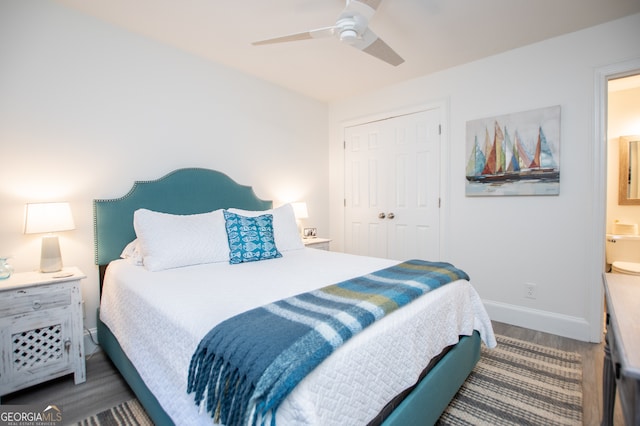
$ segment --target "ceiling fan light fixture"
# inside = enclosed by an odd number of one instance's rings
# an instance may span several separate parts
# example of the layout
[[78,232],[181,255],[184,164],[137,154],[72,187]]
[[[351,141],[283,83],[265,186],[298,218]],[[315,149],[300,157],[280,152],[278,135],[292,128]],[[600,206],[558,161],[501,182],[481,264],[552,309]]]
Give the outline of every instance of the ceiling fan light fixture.
[[358,40],[359,36],[357,31],[354,29],[345,29],[340,32],[340,41],[343,42],[351,44]]

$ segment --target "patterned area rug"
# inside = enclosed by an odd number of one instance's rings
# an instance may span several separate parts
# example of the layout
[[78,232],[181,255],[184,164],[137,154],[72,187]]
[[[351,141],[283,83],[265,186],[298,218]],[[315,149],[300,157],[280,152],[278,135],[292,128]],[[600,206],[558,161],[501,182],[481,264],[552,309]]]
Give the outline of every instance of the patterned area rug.
[[439,421],[439,425],[582,425],[582,365],[580,355],[497,335],[498,347],[490,351],[483,347],[481,359]]
[[101,412],[78,423],[76,425],[89,426],[153,426],[153,422],[149,418],[144,410],[137,400],[134,399],[121,404],[108,410]]
[[[496,349],[488,350],[483,347],[480,360],[467,380],[438,422],[440,426],[451,425],[582,425],[582,367],[580,355],[497,335],[498,345]],[[84,426],[145,426],[153,424],[138,402],[132,400],[86,419],[78,424]]]

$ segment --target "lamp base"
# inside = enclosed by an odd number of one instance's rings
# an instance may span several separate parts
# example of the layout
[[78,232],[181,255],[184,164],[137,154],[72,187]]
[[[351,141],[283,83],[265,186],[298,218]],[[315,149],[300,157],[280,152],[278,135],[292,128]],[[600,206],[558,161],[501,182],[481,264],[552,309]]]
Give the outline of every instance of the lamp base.
[[40,265],[40,272],[46,273],[57,272],[61,270],[63,265],[62,264],[61,254],[60,250],[58,236],[53,235],[42,236],[41,258]]

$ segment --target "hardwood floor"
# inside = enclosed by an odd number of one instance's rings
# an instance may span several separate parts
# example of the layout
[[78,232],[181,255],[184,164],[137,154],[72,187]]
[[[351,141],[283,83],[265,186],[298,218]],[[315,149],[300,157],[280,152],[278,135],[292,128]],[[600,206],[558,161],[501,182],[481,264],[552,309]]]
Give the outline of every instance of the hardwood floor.
[[[62,405],[65,423],[74,423],[96,413],[112,407],[120,403],[134,398],[133,394],[106,357],[100,350],[87,359],[87,382],[75,386],[71,375],[2,397],[2,404],[11,405],[18,405],[38,403],[50,403]],[[600,424],[602,407],[602,366],[604,354],[603,343],[597,344],[582,342],[532,330],[496,322],[493,322],[495,333],[571,352],[577,352],[582,356],[583,368],[583,423],[588,426]],[[616,402],[615,425],[624,425],[618,400]]]
[[3,396],[1,400],[3,405],[45,404],[55,404],[62,407],[63,417],[65,424],[71,424],[76,423],[92,415],[134,398],[135,396],[102,350],[96,352],[87,358],[86,369],[87,382],[78,385],[74,385],[73,375],[63,377],[7,395]]

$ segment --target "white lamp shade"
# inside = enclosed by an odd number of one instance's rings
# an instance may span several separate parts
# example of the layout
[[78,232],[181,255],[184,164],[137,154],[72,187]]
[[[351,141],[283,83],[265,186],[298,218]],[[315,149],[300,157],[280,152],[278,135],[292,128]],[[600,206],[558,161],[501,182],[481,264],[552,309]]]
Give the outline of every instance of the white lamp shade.
[[296,219],[304,219],[308,218],[308,214],[307,205],[305,202],[295,202],[297,203],[292,203],[292,206],[294,211],[294,215]]
[[65,231],[75,229],[75,226],[69,203],[65,202],[57,202],[55,203],[34,203],[26,204],[25,215],[25,234],[42,233]]

